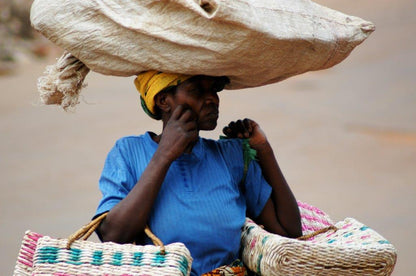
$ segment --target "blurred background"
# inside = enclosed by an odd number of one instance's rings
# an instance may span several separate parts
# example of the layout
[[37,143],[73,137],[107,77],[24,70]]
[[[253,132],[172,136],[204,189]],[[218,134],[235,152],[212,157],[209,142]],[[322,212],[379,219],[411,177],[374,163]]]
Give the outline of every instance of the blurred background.
[[[232,120],[247,117],[254,119],[262,126],[272,144],[281,167],[297,198],[323,209],[336,221],[352,217],[375,229],[398,249],[398,261],[393,275],[416,275],[414,256],[416,225],[415,216],[416,204],[416,41],[414,29],[416,25],[416,6],[414,0],[335,0],[318,0],[320,4],[375,22],[377,30],[342,63],[328,70],[304,74],[273,85],[238,91],[225,91],[221,93],[221,113],[218,130],[201,135],[211,138],[217,138],[223,126]],[[31,1],[21,0],[0,0],[0,251],[0,275],[11,275],[24,231],[28,229],[55,237],[66,237],[91,219],[101,195],[97,184],[106,155],[118,137],[140,134],[148,130],[160,133],[161,125],[146,116],[140,107],[132,78],[119,78],[90,73],[86,80],[88,86],[83,91],[80,105],[73,112],[66,112],[55,106],[44,106],[39,103],[36,81],[48,64],[52,64],[62,51],[32,31],[28,18]]]

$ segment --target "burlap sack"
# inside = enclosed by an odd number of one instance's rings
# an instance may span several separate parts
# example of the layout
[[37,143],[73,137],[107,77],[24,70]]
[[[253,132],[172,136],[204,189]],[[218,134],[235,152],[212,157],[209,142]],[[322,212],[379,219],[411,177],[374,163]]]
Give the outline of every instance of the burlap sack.
[[[131,76],[148,69],[189,74],[200,74],[217,76],[224,75],[229,77],[231,81],[227,89],[235,89],[260,86],[280,81],[289,77],[309,71],[328,68],[340,62],[374,30],[374,25],[359,18],[346,15],[306,0],[173,0],[165,1],[139,0],[34,0],[31,11],[32,26],[53,42],[69,52],[66,57],[71,60],[60,59],[60,64],[72,64],[73,55],[92,70],[106,75]],[[50,76],[40,80],[39,88],[47,94],[44,98],[45,103],[62,103],[62,97],[55,94],[61,93],[59,88],[60,68],[48,68],[48,74],[53,76],[54,82],[50,82]],[[72,92],[66,94],[77,95],[88,70],[82,67],[82,72],[72,71],[74,82]],[[66,105],[73,105],[78,100],[74,98],[66,101]],[[68,91],[68,72],[66,72],[66,82],[64,90]],[[53,101],[49,95],[55,95]]]

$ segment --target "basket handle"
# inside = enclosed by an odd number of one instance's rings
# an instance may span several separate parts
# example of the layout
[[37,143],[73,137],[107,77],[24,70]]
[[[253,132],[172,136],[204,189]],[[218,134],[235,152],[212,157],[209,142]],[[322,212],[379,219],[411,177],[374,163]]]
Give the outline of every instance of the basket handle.
[[335,226],[331,225],[331,226],[326,227],[316,231],[310,234],[304,235],[300,237],[296,238],[299,240],[309,240],[311,238],[323,233],[325,233],[332,230],[333,231],[335,232],[339,229]]
[[[85,225],[80,229],[73,234],[69,236],[66,249],[69,249],[73,242],[82,238],[83,240],[87,240],[91,235],[98,227],[102,221],[106,218],[108,212],[102,214],[93,220],[89,223]],[[160,250],[162,255],[164,255],[166,251],[165,252],[165,247],[163,243],[157,236],[153,234],[147,224],[144,230],[145,234],[149,237],[156,246],[160,246]]]

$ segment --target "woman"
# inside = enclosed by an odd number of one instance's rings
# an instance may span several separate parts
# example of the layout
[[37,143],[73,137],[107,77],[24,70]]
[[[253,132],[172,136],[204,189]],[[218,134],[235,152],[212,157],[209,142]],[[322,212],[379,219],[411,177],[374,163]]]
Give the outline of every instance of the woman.
[[[141,74],[136,78],[135,83],[141,95],[142,105],[148,115],[163,122],[163,129],[160,135],[149,132],[141,136],[125,137],[119,140],[108,155],[100,181],[100,187],[103,197],[97,210],[97,215],[109,211],[107,216],[98,229],[101,240],[128,243],[140,240],[146,223],[164,243],[183,242],[189,249],[193,258],[192,275],[200,275],[223,265],[231,264],[238,257],[241,228],[247,215],[262,225],[270,232],[289,237],[296,237],[301,235],[300,217],[296,201],[280,170],[270,145],[265,135],[257,123],[249,119],[240,120],[231,123],[222,130],[228,138],[217,141],[199,138],[199,130],[212,130],[216,128],[219,112],[219,98],[217,94],[229,80],[225,77],[191,76],[148,71]],[[250,146],[257,151],[257,161],[251,161],[246,174],[244,170],[243,150],[243,142],[242,138],[247,138]]]

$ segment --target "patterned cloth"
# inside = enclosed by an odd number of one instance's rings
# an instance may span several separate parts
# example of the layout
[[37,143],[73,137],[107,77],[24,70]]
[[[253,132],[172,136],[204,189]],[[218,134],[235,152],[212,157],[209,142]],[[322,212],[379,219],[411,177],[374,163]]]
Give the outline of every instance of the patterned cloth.
[[193,76],[188,75],[169,73],[165,73],[152,70],[140,73],[134,81],[136,88],[140,93],[141,96],[142,106],[147,114],[152,117],[152,115],[155,116],[155,105],[154,98],[158,93],[167,88],[172,86],[176,86]]
[[202,274],[202,276],[248,276],[247,271],[242,261],[241,261],[237,259],[236,261],[229,265],[225,265],[215,269],[213,271],[206,273]]

